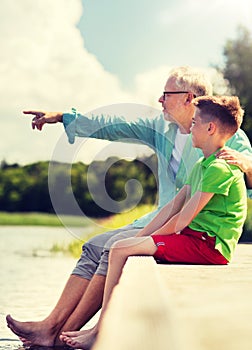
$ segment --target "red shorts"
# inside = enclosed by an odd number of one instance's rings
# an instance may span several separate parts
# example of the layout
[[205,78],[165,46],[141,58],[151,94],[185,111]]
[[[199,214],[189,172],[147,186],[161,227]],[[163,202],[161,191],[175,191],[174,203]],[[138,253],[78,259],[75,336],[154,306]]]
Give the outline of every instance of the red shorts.
[[219,265],[228,264],[227,260],[215,247],[215,237],[210,237],[204,232],[195,231],[187,227],[178,234],[175,233],[170,235],[155,235],[151,236],[154,241],[155,245],[157,246],[157,250],[154,255],[155,259],[161,262],[176,263],[201,264],[215,264]]

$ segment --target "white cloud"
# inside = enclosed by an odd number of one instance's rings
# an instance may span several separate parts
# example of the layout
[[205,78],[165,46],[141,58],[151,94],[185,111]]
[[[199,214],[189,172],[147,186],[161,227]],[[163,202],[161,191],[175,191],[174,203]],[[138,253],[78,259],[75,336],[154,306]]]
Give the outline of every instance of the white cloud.
[[[158,99],[163,89],[170,67],[162,66],[137,75],[131,92],[123,91],[118,78],[105,70],[97,58],[86,50],[82,37],[76,26],[82,14],[83,8],[80,0],[0,0],[0,71],[1,75],[0,84],[1,103],[0,108],[0,126],[1,130],[0,153],[0,161],[5,159],[9,162],[27,163],[33,161],[50,159],[58,139],[63,133],[63,126],[46,126],[42,132],[32,131],[30,127],[30,117],[21,115],[23,109],[68,110],[72,107],[76,107],[80,112],[85,113],[101,106],[126,102],[146,104],[159,109]],[[82,160],[89,161],[96,152],[101,150],[105,145],[98,142],[91,141],[88,145],[88,153],[86,144]],[[153,116],[153,109],[137,106],[138,113],[145,113]],[[128,106],[125,111],[130,120],[133,116],[132,109]],[[108,114],[121,107],[108,107]],[[136,151],[135,145],[132,150]]]
[[154,107],[159,108],[160,104],[159,105],[158,100],[162,93],[169,73],[172,67],[168,66],[160,66],[145,72],[140,73],[136,75],[135,80],[135,93],[139,100]]
[[54,108],[58,107],[65,108],[77,103],[87,108],[91,108],[100,103],[106,102],[111,96],[125,98],[127,97],[120,89],[120,84],[117,78],[104,70],[102,66],[94,56],[85,50],[82,38],[76,26],[82,13],[81,0],[75,0],[56,0],[52,2],[48,0],[3,0],[1,4],[1,19],[0,23],[1,41],[1,66],[4,76],[1,80],[1,92],[7,91],[17,103],[26,104],[36,103],[44,107]]
[[[201,31],[208,29],[209,31],[216,30],[216,25],[221,27],[224,32],[232,27],[235,29],[235,25],[242,24],[251,29],[251,16],[252,4],[250,0],[212,0],[210,3],[209,0],[178,0],[175,6],[173,6],[167,2],[167,8],[163,7],[157,14],[156,20],[156,24],[165,27],[173,25],[177,28],[180,24],[182,27],[189,22],[191,28],[197,28],[199,22],[201,25]],[[200,36],[201,32],[198,32],[198,36]],[[210,22],[214,19],[214,23]]]
[[[119,79],[104,69],[95,56],[91,54],[85,49],[82,37],[76,26],[82,13],[81,0],[71,0],[71,7],[69,0],[21,0],[2,0],[1,4],[0,19],[1,50],[0,55],[1,69],[0,92],[3,97],[0,109],[2,134],[1,138],[0,159],[5,159],[10,162],[24,163],[33,161],[50,159],[58,139],[63,131],[62,126],[46,126],[42,132],[30,130],[30,116],[22,116],[22,110],[27,109],[65,110],[75,107],[84,113],[100,106],[125,102],[147,103],[158,107],[158,103],[153,101],[153,96],[161,90],[154,81],[158,75],[154,76],[160,68],[156,71],[137,76],[135,89],[131,94],[122,90]],[[93,155],[100,151],[106,143],[89,141],[89,151],[82,154],[83,160],[89,162]],[[132,119],[132,110],[130,115],[127,107],[128,118]],[[108,113],[113,112],[114,108],[108,107]],[[131,153],[136,150],[134,145]]]
[[[29,132],[27,127],[28,121],[21,120],[20,116],[23,109],[67,110],[74,106],[85,111],[104,104],[129,100],[128,94],[122,91],[117,77],[105,71],[94,55],[90,54],[84,47],[82,38],[76,26],[82,13],[81,0],[53,0],[2,0],[0,4],[0,40],[1,44],[0,57],[0,68],[1,76],[0,83],[1,105],[0,109],[1,121],[1,149],[0,158],[12,161],[28,161],[41,155],[41,159],[49,159],[48,150],[53,148],[55,137],[61,133],[62,129],[56,127],[53,131],[49,130],[43,136]],[[32,157],[34,146],[38,153]]]

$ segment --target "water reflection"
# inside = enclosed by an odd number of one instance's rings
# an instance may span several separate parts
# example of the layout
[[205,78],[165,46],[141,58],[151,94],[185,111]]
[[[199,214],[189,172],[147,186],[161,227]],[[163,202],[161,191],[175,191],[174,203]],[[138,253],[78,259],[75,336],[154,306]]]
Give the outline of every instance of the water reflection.
[[[27,350],[27,348],[26,348],[19,344],[22,343],[18,340],[10,339],[0,339],[0,347],[1,349],[12,350]],[[29,348],[29,350],[64,350],[64,349],[68,350],[71,349],[67,346],[55,347],[35,346],[33,346]],[[13,343],[17,342],[16,343],[16,344]]]
[[76,260],[71,257],[50,254],[49,250],[53,243],[59,242],[66,243],[74,238],[64,228],[32,227],[10,227],[0,226],[0,278],[1,282],[0,303],[0,349],[8,350],[23,349],[22,344],[19,340],[8,328],[5,321],[5,316],[9,313],[19,320],[40,320],[47,316],[57,301],[68,277],[71,272]]

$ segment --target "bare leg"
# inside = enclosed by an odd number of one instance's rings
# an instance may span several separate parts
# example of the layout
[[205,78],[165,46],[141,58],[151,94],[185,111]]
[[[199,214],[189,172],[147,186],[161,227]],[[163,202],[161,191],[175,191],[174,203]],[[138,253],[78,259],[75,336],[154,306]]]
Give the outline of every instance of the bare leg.
[[89,280],[73,275],[71,275],[67,283],[57,304],[53,310],[50,314],[45,320],[37,322],[21,322],[14,320],[9,314],[6,319],[8,326],[15,334],[24,339],[32,345],[50,346],[54,346],[55,339],[62,326],[66,321],[78,304],[86,290],[89,284]]
[[[89,284],[88,288],[75,309],[64,324],[59,333],[70,330],[74,331],[79,329],[91,319],[100,308],[102,304],[102,300],[103,296],[105,281],[106,277],[99,275],[94,275],[92,279]],[[62,345],[62,337],[56,339],[55,345]]]
[[99,326],[101,322],[111,296],[113,288],[117,285],[121,275],[124,266],[128,257],[136,255],[152,255],[156,252],[157,248],[152,238],[148,236],[149,237],[136,237],[122,240],[115,243],[113,247],[110,255],[108,273],[105,286],[104,293],[104,297],[102,306],[102,310],[98,324]]
[[89,349],[94,342],[99,331],[101,323],[109,301],[112,291],[114,287],[118,282],[122,272],[123,267],[128,257],[134,255],[153,255],[157,248],[154,243],[151,237],[136,237],[134,238],[130,238],[119,241],[114,244],[110,251],[109,262],[108,274],[106,279],[103,302],[102,307],[102,311],[97,325],[90,330],[86,331],[72,332],[63,332],[60,338],[68,345],[75,348]]
[[[19,336],[21,341],[25,342],[28,345],[52,346],[60,343],[58,336],[61,330],[78,330],[92,317],[101,306],[104,287],[105,279],[101,274],[95,275],[90,282],[88,278],[83,278],[73,274],[69,279],[59,301],[54,309],[51,313],[45,320],[38,322],[20,322],[15,320],[8,314],[7,321],[9,327],[15,334]],[[119,232],[116,230],[105,233],[93,238],[86,243],[81,258],[83,260],[82,269],[85,265],[89,269],[96,269],[102,253],[104,246],[109,239]],[[119,230],[124,232],[124,228]]]

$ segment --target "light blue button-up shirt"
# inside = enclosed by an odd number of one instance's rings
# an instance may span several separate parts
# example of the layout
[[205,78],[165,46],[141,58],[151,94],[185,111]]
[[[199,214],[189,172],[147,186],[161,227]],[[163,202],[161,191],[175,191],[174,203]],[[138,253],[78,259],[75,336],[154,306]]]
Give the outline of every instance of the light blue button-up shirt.
[[[193,166],[198,159],[203,156],[202,151],[192,146],[191,134],[188,138],[184,147],[180,163],[176,176],[175,177],[170,165],[170,161],[177,131],[177,124],[164,121],[163,114],[153,119],[146,119],[140,118],[135,121],[127,121],[122,117],[111,117],[102,115],[87,117],[79,114],[73,109],[73,113],[67,113],[63,114],[63,123],[70,143],[74,143],[75,137],[88,137],[112,141],[116,141],[143,144],[148,145],[156,153],[158,161],[158,209],[135,221],[133,225],[140,228],[146,226],[163,206],[172,199],[185,183],[187,178],[191,171]],[[237,150],[252,157],[252,149],[249,141],[246,135],[242,130],[238,130],[236,134],[227,141],[226,146]],[[252,190],[248,190],[248,196],[252,199]]]

